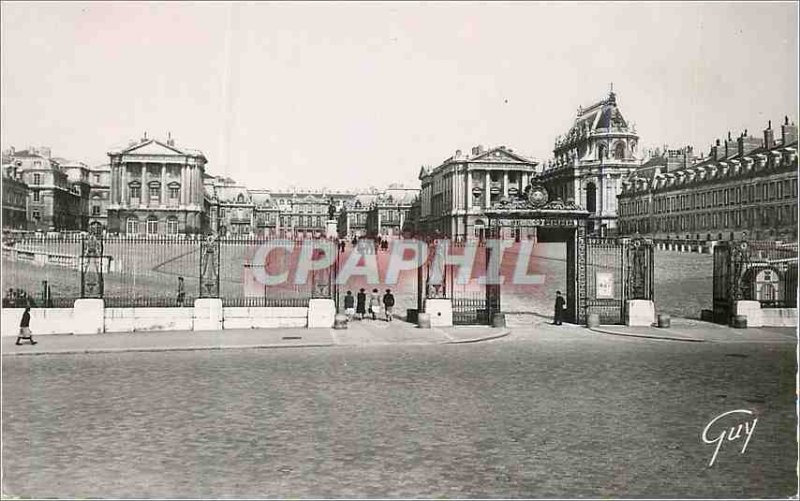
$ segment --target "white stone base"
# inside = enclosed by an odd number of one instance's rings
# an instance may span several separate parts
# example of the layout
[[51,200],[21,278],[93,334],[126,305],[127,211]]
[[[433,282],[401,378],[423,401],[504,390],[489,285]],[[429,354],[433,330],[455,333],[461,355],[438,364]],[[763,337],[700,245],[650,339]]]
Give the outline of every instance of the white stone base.
[[330,238],[337,239],[339,235],[338,234],[338,223],[334,220],[326,220],[326,238]]
[[245,329],[306,327],[308,320],[308,308],[304,307],[224,307],[224,329]]
[[626,302],[626,307],[625,324],[628,326],[651,326],[655,321],[655,306],[653,301],[645,300],[630,300]]
[[160,331],[193,331],[193,322],[194,312],[193,308],[183,307],[150,307],[146,308],[105,308],[105,332],[137,332]]
[[[56,334],[71,334],[73,329],[73,308],[33,308],[29,311],[31,316],[30,327],[33,336]],[[21,318],[24,312],[24,308],[3,308],[0,314],[0,334],[4,337],[16,337],[19,332]]]
[[763,323],[762,312],[760,302],[756,301],[734,301],[733,315],[741,315],[747,317],[747,327],[762,327]]
[[430,325],[433,327],[449,327],[453,325],[453,319],[452,304],[450,299],[425,299],[425,313],[430,314]]
[[762,324],[765,327],[798,327],[798,308],[765,308],[761,310]]
[[79,299],[75,301],[73,309],[73,325],[72,332],[77,335],[90,334],[100,334],[104,332],[104,301],[101,299]]
[[221,330],[223,327],[223,313],[222,300],[217,298],[203,298],[195,300],[194,304],[193,321],[193,331]]
[[332,328],[334,324],[336,312],[335,302],[331,299],[311,299],[309,303],[307,322],[308,328]]

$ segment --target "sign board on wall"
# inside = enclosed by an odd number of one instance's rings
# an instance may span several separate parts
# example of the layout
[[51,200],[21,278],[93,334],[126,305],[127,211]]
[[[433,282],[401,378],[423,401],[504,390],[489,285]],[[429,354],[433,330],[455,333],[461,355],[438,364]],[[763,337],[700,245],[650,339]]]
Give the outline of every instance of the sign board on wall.
[[596,272],[596,298],[613,298],[614,296],[613,292],[614,288],[614,275],[610,272]]

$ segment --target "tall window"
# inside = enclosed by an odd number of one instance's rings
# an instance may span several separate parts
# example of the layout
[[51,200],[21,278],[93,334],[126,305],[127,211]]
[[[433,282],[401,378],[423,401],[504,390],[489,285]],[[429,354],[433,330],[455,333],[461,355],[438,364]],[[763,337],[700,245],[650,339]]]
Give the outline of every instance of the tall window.
[[127,221],[127,225],[126,230],[127,234],[135,235],[138,234],[138,222],[139,221],[134,218],[129,218]]
[[33,199],[35,202],[39,202],[40,200],[40,192],[38,191],[34,191],[33,194]]
[[37,222],[41,219],[40,212],[38,211],[33,211],[33,219],[37,221]]
[[177,219],[173,218],[169,218],[167,222],[167,233],[173,235],[178,233],[178,223]]
[[151,184],[149,187],[149,198],[151,202],[159,202],[160,200],[160,185],[156,184]]
[[33,176],[33,184],[36,185],[40,185],[41,183],[41,174],[37,173],[36,172]]
[[169,198],[172,199],[178,199],[180,190],[179,186],[175,185],[171,185],[169,188]]
[[150,235],[154,235],[158,233],[158,219],[154,216],[149,216],[147,222],[147,234]]
[[100,206],[96,205],[93,205],[92,208],[92,214],[93,216],[97,216],[100,215]]
[[141,186],[137,183],[135,183],[130,185],[130,198],[135,199],[140,199],[141,197]]

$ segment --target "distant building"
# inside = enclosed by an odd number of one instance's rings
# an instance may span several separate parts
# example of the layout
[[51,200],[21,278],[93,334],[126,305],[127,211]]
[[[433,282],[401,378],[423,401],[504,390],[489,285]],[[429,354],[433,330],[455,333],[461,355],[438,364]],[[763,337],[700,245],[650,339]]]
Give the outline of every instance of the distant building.
[[[7,164],[13,167],[23,183],[28,186],[27,225],[29,230],[47,231],[86,230],[87,226],[83,211],[85,191],[80,176],[75,170],[76,164],[51,157],[51,151],[49,147],[30,148],[17,152],[13,147],[4,153]],[[60,162],[65,163],[64,168]]]
[[95,231],[102,231],[108,229],[108,208],[110,200],[111,170],[109,164],[104,164],[90,169],[89,174],[89,189],[90,191],[88,205],[88,221],[89,229]]
[[108,206],[108,231],[129,235],[146,234],[151,235],[204,233],[207,229],[206,204],[203,182],[207,159],[201,151],[176,146],[171,136],[165,141],[147,139],[146,134],[141,140],[132,142],[126,147],[108,152],[111,176],[110,195]]
[[617,226],[617,195],[621,190],[622,182],[642,164],[637,152],[639,136],[623,117],[617,105],[616,96],[612,91],[607,98],[599,101],[586,108],[579,108],[573,127],[563,136],[556,137],[553,159],[546,164],[540,178],[548,191],[550,199],[571,200],[589,212],[588,232],[604,234],[615,234]]
[[337,221],[337,227],[340,237],[344,238],[363,237],[367,236],[367,221],[372,204],[378,196],[377,192],[372,193],[365,193],[359,194],[344,204],[342,209],[339,213]]
[[423,167],[418,175],[421,182],[419,225],[416,232],[461,240],[484,238],[487,222],[483,211],[506,197],[515,196],[523,191],[536,173],[537,162],[523,156],[504,146],[487,149],[477,146],[472,149],[471,154],[463,154],[460,149],[435,168]]
[[3,229],[28,230],[28,186],[23,182],[21,173],[18,168],[11,163],[4,163],[3,167],[2,190],[2,223]]
[[669,163],[669,157],[647,163],[627,178],[618,199],[620,210],[620,232],[625,235],[639,235],[665,240],[724,240],[746,238],[760,240],[797,240],[798,189],[797,126],[787,118],[781,128],[781,137],[776,141],[771,122],[760,138],[751,137],[744,133],[734,140],[729,135],[723,145],[718,139],[711,149],[708,157],[686,160],[684,165],[671,169]]
[[402,236],[406,227],[406,222],[414,200],[418,197],[420,190],[416,188],[407,188],[396,185],[391,185],[372,202],[367,213],[366,230],[367,235],[394,238]]

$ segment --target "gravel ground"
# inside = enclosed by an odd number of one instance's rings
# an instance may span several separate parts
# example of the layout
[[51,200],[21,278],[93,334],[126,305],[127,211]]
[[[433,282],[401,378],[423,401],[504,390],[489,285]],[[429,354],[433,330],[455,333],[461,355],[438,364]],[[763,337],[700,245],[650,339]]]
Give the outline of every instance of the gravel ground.
[[[318,349],[117,354],[19,357],[3,360],[3,488],[6,495],[41,497],[597,497],[785,497],[796,494],[795,350],[793,345],[684,343],[597,336],[579,328],[539,333],[535,339],[509,338],[475,345],[335,347]],[[707,467],[714,449],[700,440],[701,431],[713,417],[736,408],[756,411],[758,424],[745,454],[738,453],[742,441],[725,443],[713,467]]]

